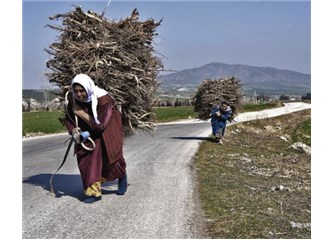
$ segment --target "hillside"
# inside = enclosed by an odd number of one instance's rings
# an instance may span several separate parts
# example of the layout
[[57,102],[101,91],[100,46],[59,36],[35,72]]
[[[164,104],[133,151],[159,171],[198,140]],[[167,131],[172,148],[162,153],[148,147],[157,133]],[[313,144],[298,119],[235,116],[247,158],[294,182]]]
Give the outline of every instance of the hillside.
[[[37,89],[23,89],[22,92],[22,98],[26,100],[31,98],[36,100],[37,102],[42,103],[46,101],[50,101],[54,100],[57,96],[55,93],[57,92],[57,90],[53,90]],[[59,89],[58,92],[60,91]]]
[[[311,93],[311,75],[289,70],[285,70],[269,67],[260,67],[238,64],[229,64],[213,62],[196,68],[182,70],[178,72],[158,76],[157,81],[161,84],[158,90],[159,93],[175,93],[186,96],[192,95],[201,82],[206,79],[213,79],[223,77],[229,77],[234,76],[241,80],[242,86],[242,91],[245,93],[252,94],[254,90],[258,94],[278,94],[276,95],[289,94],[304,95],[307,93]],[[33,98],[40,102],[45,101],[45,97],[48,97],[50,101],[56,97],[52,92],[47,96],[45,95],[44,90],[23,90],[23,99]]]
[[229,77],[234,76],[241,80],[242,84],[242,89],[245,93],[256,91],[257,93],[272,94],[282,94],[291,93],[303,95],[304,94],[311,91],[311,75],[289,70],[285,70],[269,67],[260,67],[238,64],[229,64],[213,62],[196,68],[188,69],[173,73],[159,76],[158,80],[161,84],[159,88],[163,91],[173,91],[179,89],[182,91],[186,90],[191,91],[195,90],[198,85],[205,79],[214,79],[220,77]]

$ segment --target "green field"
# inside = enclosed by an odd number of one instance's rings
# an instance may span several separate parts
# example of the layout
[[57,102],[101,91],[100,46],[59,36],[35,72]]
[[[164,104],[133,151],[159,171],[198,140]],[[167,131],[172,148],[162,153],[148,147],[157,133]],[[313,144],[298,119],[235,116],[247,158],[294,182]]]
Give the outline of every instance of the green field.
[[180,106],[178,107],[167,107],[153,108],[153,112],[155,113],[157,122],[166,122],[179,120],[183,119],[196,118],[198,114],[193,111],[193,107],[189,106]]
[[[56,133],[65,132],[66,130],[64,126],[59,122],[58,118],[64,114],[60,111],[48,112],[45,111],[41,112],[23,112],[23,123],[22,136],[37,135]],[[181,106],[177,107],[173,107],[153,108],[152,110],[156,117],[156,122],[166,122],[179,120],[183,119],[194,118],[197,116],[192,107]]]
[[244,112],[259,111],[263,110],[268,109],[274,108],[278,106],[277,103],[262,103],[260,104],[245,104],[241,106],[240,112]]
[[[38,112],[23,112],[23,121],[22,136],[39,135],[65,132],[66,130],[64,126],[59,122],[58,118],[64,114],[60,111],[42,111]],[[174,121],[192,118],[197,118],[197,113],[193,111],[193,106],[179,106],[177,107],[167,107],[153,108],[152,110],[156,117],[156,123]],[[251,104],[243,105],[240,112],[249,111],[256,111],[264,109],[271,108],[275,107],[275,104],[259,104],[255,105]]]
[[40,112],[23,112],[23,117],[22,115],[23,123],[22,132],[22,136],[26,136],[29,134],[41,135],[42,134],[48,134],[64,132],[66,131],[64,126],[62,125],[58,119],[63,113],[59,111],[42,111]]

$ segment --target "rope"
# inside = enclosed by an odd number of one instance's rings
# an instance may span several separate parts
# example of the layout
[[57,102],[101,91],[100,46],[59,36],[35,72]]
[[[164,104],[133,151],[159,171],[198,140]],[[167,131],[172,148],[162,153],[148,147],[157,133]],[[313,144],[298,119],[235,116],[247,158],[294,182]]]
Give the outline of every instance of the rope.
[[71,146],[73,142],[74,141],[72,137],[71,136],[69,144],[66,151],[65,155],[61,164],[59,167],[54,173],[51,177],[50,180],[50,190],[52,194],[55,194],[53,184],[53,178],[55,174],[59,171],[64,164],[66,160],[68,154]]
[[[71,136],[69,144],[66,151],[62,162],[58,169],[54,172],[50,179],[50,190],[52,194],[56,194],[55,193],[53,185],[53,178],[55,175],[61,168],[64,164],[66,160],[70,149],[73,142],[74,142],[74,138],[75,137]],[[68,96],[69,90],[65,95],[65,108],[67,116],[68,116],[73,123],[75,122],[76,128],[79,128],[78,123],[78,118],[74,113],[75,119],[75,121],[71,118],[67,108],[68,106]],[[87,140],[88,140],[92,143],[93,147],[88,147],[82,142],[80,142],[81,146],[88,151],[92,151],[94,150],[96,146],[95,143],[91,137],[88,137]],[[74,98],[74,93],[73,96],[73,101],[75,101]],[[64,142],[66,143],[68,140]]]
[[[68,96],[69,92],[70,91],[66,92],[65,97],[65,106],[66,112],[69,117],[74,124],[74,121],[77,129],[78,127],[79,129],[78,121],[78,117],[74,114],[75,117],[75,121],[70,117],[70,114],[68,112],[68,108],[67,110],[68,104]],[[82,142],[80,143],[82,147],[88,151],[93,151],[96,146],[94,141],[93,141],[91,137],[87,138],[87,140],[88,140],[92,143],[93,147],[92,148],[88,147]],[[73,104],[75,100],[74,95],[72,92],[73,100]]]

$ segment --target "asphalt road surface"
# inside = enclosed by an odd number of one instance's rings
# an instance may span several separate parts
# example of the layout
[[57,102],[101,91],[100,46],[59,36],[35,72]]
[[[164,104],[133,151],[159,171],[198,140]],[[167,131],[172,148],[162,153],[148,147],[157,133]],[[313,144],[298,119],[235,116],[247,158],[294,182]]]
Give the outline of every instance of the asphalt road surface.
[[63,143],[69,137],[65,135],[39,138],[23,142],[23,238],[194,238],[199,237],[194,219],[195,202],[191,163],[191,159],[197,148],[200,141],[208,136],[210,131],[210,124],[206,122],[198,124],[168,125],[159,126],[153,135],[145,134],[138,134],[125,140],[124,150],[127,166],[129,186],[127,193],[122,197],[111,192],[117,188],[116,182],[108,186],[101,201],[90,204],[83,203],[82,185],[75,158],[71,150],[66,163],[53,179],[54,187],[60,197],[55,197],[49,194],[50,185],[49,181],[52,174],[60,165],[67,146]]
[[[127,167],[129,187],[127,193],[123,196],[118,196],[114,192],[117,188],[117,181],[104,186],[102,200],[91,204],[86,204],[82,202],[84,198],[81,179],[72,149],[64,166],[55,176],[53,181],[57,196],[50,194],[50,178],[62,161],[68,143],[64,144],[69,136],[64,134],[27,139],[23,140],[23,207],[22,238],[38,238],[100,238],[129,238],[133,239],[144,238],[203,238],[201,211],[198,204],[198,197],[195,188],[195,178],[192,159],[199,145],[202,140],[209,140],[211,129],[209,122],[192,120],[183,122],[159,125],[153,134],[140,133],[125,139],[124,150]],[[308,108],[310,104],[294,104],[274,110],[240,114],[237,119],[238,122],[279,115]]]

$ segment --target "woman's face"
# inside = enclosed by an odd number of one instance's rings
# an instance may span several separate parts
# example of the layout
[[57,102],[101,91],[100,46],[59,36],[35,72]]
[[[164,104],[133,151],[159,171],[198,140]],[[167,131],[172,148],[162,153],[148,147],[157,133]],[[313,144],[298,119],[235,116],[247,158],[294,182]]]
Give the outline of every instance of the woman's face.
[[83,87],[79,84],[74,84],[73,87],[73,91],[75,95],[75,96],[78,100],[83,102],[87,100],[87,93]]
[[222,108],[223,111],[226,111],[228,109],[228,105],[226,104],[222,104],[221,108]]

